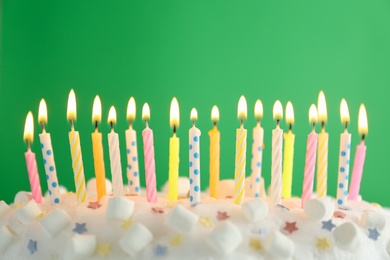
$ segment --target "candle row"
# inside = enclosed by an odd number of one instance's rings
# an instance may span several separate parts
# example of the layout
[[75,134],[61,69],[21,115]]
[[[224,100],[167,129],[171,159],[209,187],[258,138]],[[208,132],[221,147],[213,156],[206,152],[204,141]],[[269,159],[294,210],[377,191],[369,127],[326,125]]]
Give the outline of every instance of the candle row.
[[[273,116],[276,121],[276,127],[272,132],[272,164],[270,197],[274,204],[280,204],[282,198],[291,198],[291,186],[292,180],[295,136],[292,131],[294,120],[293,105],[288,101],[286,108],[286,121],[289,126],[288,132],[284,134],[279,122],[283,117],[283,109],[280,101],[276,101],[273,108]],[[328,133],[324,130],[327,117],[325,95],[320,91],[317,109],[313,103],[309,111],[309,120],[313,130],[308,134],[302,197],[302,205],[312,197],[314,174],[317,160],[317,197],[326,197],[327,189]],[[240,121],[240,126],[236,131],[236,142],[234,203],[241,204],[245,196],[246,155],[247,131],[244,127],[244,121],[247,117],[247,103],[242,95],[238,104],[238,112],[237,116]],[[74,128],[74,122],[77,118],[75,93],[71,89],[68,100],[67,118],[70,122],[69,140],[77,199],[83,203],[86,199],[86,191],[79,133]],[[47,123],[47,110],[45,101],[41,99],[38,120],[42,127],[40,139],[49,193],[52,203],[60,203],[59,189],[50,134],[44,130]],[[131,96],[127,109],[127,117],[130,127],[126,130],[127,174],[130,193],[138,195],[140,191],[137,139],[133,124],[135,117],[135,100]],[[149,128],[150,110],[146,102],[142,110],[142,120],[147,124],[142,133],[144,149],[146,188],[146,195],[148,202],[157,202],[157,197],[153,131]],[[200,193],[200,130],[196,128],[197,112],[195,108],[191,112],[192,127],[189,131],[189,148],[190,204],[195,205],[201,202]],[[172,99],[170,113],[170,126],[174,129],[169,144],[169,171],[168,200],[178,200],[179,147],[181,139],[175,134],[180,122],[179,107],[176,97]],[[264,131],[260,123],[263,113],[262,101],[257,100],[255,106],[255,115],[257,123],[253,130],[252,154],[249,196],[259,197],[262,168],[262,159]],[[339,176],[338,180],[337,203],[344,206],[348,196],[349,162],[351,136],[348,132],[349,114],[345,99],[341,103],[341,120],[346,128],[340,139]],[[106,194],[104,159],[103,155],[102,134],[97,130],[101,119],[101,104],[99,96],[96,96],[93,104],[92,121],[96,128],[92,135],[93,153],[97,195],[98,200]],[[123,196],[123,184],[118,135],[115,131],[116,111],[113,105],[109,111],[108,122],[111,128],[108,138],[111,171],[114,196]],[[217,127],[219,116],[218,108],[214,105],[211,115],[214,126],[209,132],[210,140],[210,196],[218,199],[218,188],[220,168],[220,133]],[[365,107],[361,105],[359,112],[359,132],[362,136],[362,141],[357,149],[349,198],[356,201],[359,191],[366,150],[364,138],[368,131]],[[31,150],[30,145],[33,140],[33,124],[32,113],[29,112],[26,121],[24,136],[28,149],[25,155],[33,198],[39,203],[43,201],[35,157]],[[319,135],[315,131],[315,125],[319,120],[323,128]],[[285,145],[283,154],[283,140]]]

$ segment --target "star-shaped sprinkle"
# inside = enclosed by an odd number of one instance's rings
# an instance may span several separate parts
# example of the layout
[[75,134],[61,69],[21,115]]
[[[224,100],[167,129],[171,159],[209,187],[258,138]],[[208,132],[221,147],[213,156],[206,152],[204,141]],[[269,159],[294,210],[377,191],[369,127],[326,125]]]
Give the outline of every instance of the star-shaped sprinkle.
[[285,231],[290,233],[290,234],[298,230],[298,228],[296,226],[296,222],[285,222],[286,226],[282,229]]
[[47,214],[47,212],[46,211],[42,211],[36,218],[37,221],[38,219],[38,221],[44,218]]
[[36,240],[32,240],[30,239],[28,243],[27,248],[29,250],[30,254],[32,254],[36,252],[37,250],[37,242]]
[[131,219],[125,219],[127,220],[123,220],[121,227],[124,229],[129,229],[135,222]]
[[151,208],[154,213],[160,213],[160,214],[164,213],[164,209],[160,207],[153,207]]
[[209,217],[201,216],[200,215],[199,222],[206,227],[211,227],[213,224],[213,222]]
[[111,245],[108,243],[99,243],[97,247],[96,251],[99,255],[104,256],[108,255],[111,251]]
[[134,193],[129,193],[125,194],[125,196],[138,196],[138,194]]
[[329,221],[324,221],[320,222],[322,223],[322,229],[325,229],[329,231],[332,231],[336,226],[337,225],[333,224],[331,219],[327,220]]
[[331,246],[331,245],[327,237],[323,238],[317,238],[317,242],[316,246],[321,249],[324,250],[325,250]]
[[98,201],[97,201],[93,202],[89,202],[89,205],[87,207],[92,209],[96,209],[102,206],[101,205]]
[[280,204],[278,204],[276,205],[282,209],[289,211],[289,208],[286,207]]
[[167,247],[165,246],[163,246],[159,244],[158,243],[154,249],[154,252],[156,256],[165,256],[167,251]]
[[72,231],[79,234],[83,234],[83,233],[87,232],[86,225],[86,223],[75,223],[76,226],[75,227]]
[[369,227],[368,231],[369,233],[368,237],[373,240],[376,241],[377,241],[378,237],[381,235],[378,231],[377,228],[371,229]]
[[263,248],[259,239],[253,238],[251,238],[249,242],[250,247],[255,250],[262,250]]
[[234,197],[232,195],[228,195],[224,198],[230,199]]
[[341,211],[335,211],[333,215],[335,218],[339,218],[344,219],[346,216],[346,214]]
[[180,235],[177,235],[173,237],[170,241],[171,246],[175,247],[181,245],[183,243],[184,237]]
[[220,221],[225,220],[229,218],[230,218],[227,213],[228,212],[222,212],[218,211],[217,214],[217,219]]

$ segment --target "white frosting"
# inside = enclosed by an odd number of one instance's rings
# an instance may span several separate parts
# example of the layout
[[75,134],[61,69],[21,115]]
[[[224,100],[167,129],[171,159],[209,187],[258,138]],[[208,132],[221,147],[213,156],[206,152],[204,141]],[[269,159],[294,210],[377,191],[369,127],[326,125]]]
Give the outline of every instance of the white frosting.
[[[240,206],[233,203],[233,198],[215,199],[202,193],[202,203],[192,208],[188,199],[181,199],[176,202],[169,201],[161,193],[156,204],[147,203],[145,196],[120,196],[121,205],[133,204],[133,209],[119,218],[107,219],[109,201],[117,197],[104,196],[100,202],[101,207],[88,208],[89,202],[94,202],[94,197],[89,197],[86,203],[78,203],[74,193],[61,194],[61,204],[53,205],[47,200],[41,205],[32,201],[18,205],[14,204],[6,213],[0,216],[0,252],[2,259],[104,259],[128,259],[130,254],[139,259],[179,259],[187,257],[194,259],[264,259],[289,257],[292,253],[291,259],[388,259],[390,254],[390,229],[389,225],[390,213],[382,208],[363,201],[359,202],[347,201],[347,208],[339,209],[335,206],[336,215],[344,218],[332,216],[320,220],[310,219],[301,207],[301,200],[296,198],[282,200],[282,205],[273,205],[267,200],[268,213],[256,222],[249,221]],[[72,222],[68,225],[56,225],[55,232],[50,236],[44,232],[41,219],[49,216],[56,209],[65,212]],[[360,222],[364,210],[373,211],[386,219],[383,229],[367,227]],[[184,225],[184,232],[168,223],[173,214],[172,222],[179,222],[183,219],[189,223]],[[224,233],[229,239],[223,240],[218,232]],[[244,203],[251,202],[252,198],[245,198]],[[334,199],[329,199],[332,205],[336,205]],[[215,244],[219,243],[219,249],[215,249]],[[179,214],[173,210],[179,208]],[[129,249],[130,241],[134,243]]]

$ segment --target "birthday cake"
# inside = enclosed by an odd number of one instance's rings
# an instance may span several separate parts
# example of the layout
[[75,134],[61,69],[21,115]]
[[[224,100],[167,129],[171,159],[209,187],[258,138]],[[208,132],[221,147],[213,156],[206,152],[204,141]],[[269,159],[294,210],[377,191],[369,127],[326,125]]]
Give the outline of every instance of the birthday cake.
[[103,196],[98,203],[89,197],[91,193],[88,188],[88,202],[78,203],[75,193],[67,192],[60,195],[61,204],[53,206],[47,198],[43,204],[37,204],[26,191],[18,193],[13,204],[7,205],[4,201],[0,201],[0,251],[1,259],[127,259],[131,258],[142,259],[284,259],[390,259],[390,228],[387,223],[390,219],[390,213],[378,205],[365,202],[348,201],[347,206],[338,207],[335,199],[328,197],[308,200],[302,209],[300,198],[283,199],[281,204],[275,205],[267,198],[245,198],[242,205],[236,205],[228,194],[234,192],[229,187],[229,181],[225,180],[220,182],[225,198],[217,199],[209,197],[207,193],[202,193],[202,203],[190,207],[189,199],[181,195],[177,201],[166,200],[166,194],[160,193],[157,203],[147,203],[144,195]]

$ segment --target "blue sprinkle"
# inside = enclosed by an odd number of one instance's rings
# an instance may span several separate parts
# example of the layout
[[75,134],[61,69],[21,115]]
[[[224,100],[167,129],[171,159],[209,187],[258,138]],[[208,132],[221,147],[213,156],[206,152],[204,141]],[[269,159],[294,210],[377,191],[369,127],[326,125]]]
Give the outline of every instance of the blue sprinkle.
[[135,156],[132,158],[135,163],[137,161],[137,157]]
[[46,179],[48,180],[49,179],[49,175],[47,173],[46,175]]
[[199,174],[199,170],[197,169],[195,169],[194,172],[195,175],[198,175]]
[[46,164],[46,159],[43,159],[44,164]]
[[261,162],[258,162],[257,165],[257,167],[261,167]]
[[194,189],[197,193],[199,190],[199,186],[195,186]]
[[132,165],[128,165],[128,169],[131,170],[132,169]]
[[193,165],[191,161],[189,163],[190,168],[191,166],[192,168],[192,164]]
[[260,145],[258,148],[258,151],[262,152],[260,151],[262,151],[262,147]]
[[49,169],[52,173],[54,170],[54,166],[50,166]]
[[340,206],[342,203],[343,203],[341,199],[340,199],[337,201]]
[[42,142],[41,144],[41,148],[43,149],[44,148],[44,144]]
[[58,204],[60,202],[59,198],[55,198],[54,202]]
[[57,183],[56,182],[52,182],[52,187],[55,188],[57,187]]
[[127,149],[127,154],[130,154],[131,152],[131,150],[129,149]]
[[258,176],[256,179],[256,182],[260,183],[260,178]]
[[348,195],[348,191],[345,191],[344,194],[346,197]]
[[138,192],[139,191],[139,187],[135,187],[135,191]]
[[256,192],[255,196],[256,198],[260,197],[258,192],[257,194]]
[[199,158],[199,154],[198,153],[194,153],[194,156],[196,159]]
[[190,184],[194,183],[193,182],[193,179],[191,177],[190,179]]
[[195,142],[198,142],[199,141],[199,137],[197,136],[195,136],[194,139]]
[[189,150],[192,150],[193,146],[192,148],[192,144],[189,145]]
[[190,196],[190,200],[192,203],[193,200],[193,196]]
[[51,150],[47,150],[46,154],[47,152],[47,155],[51,155],[52,153],[52,151]]
[[344,188],[344,184],[343,183],[339,183],[339,188],[342,188],[340,189]]
[[50,189],[48,191],[50,196],[52,193]]
[[138,176],[138,172],[136,170],[134,173],[135,178],[136,177]]
[[136,142],[134,141],[132,141],[131,145],[134,146],[136,145]]
[[346,156],[346,152],[344,151],[342,151],[341,154],[341,156]]
[[131,185],[133,185],[133,181],[131,179],[129,183]]
[[340,170],[340,172],[343,172],[341,173],[345,172],[345,168],[343,167],[341,167]]

